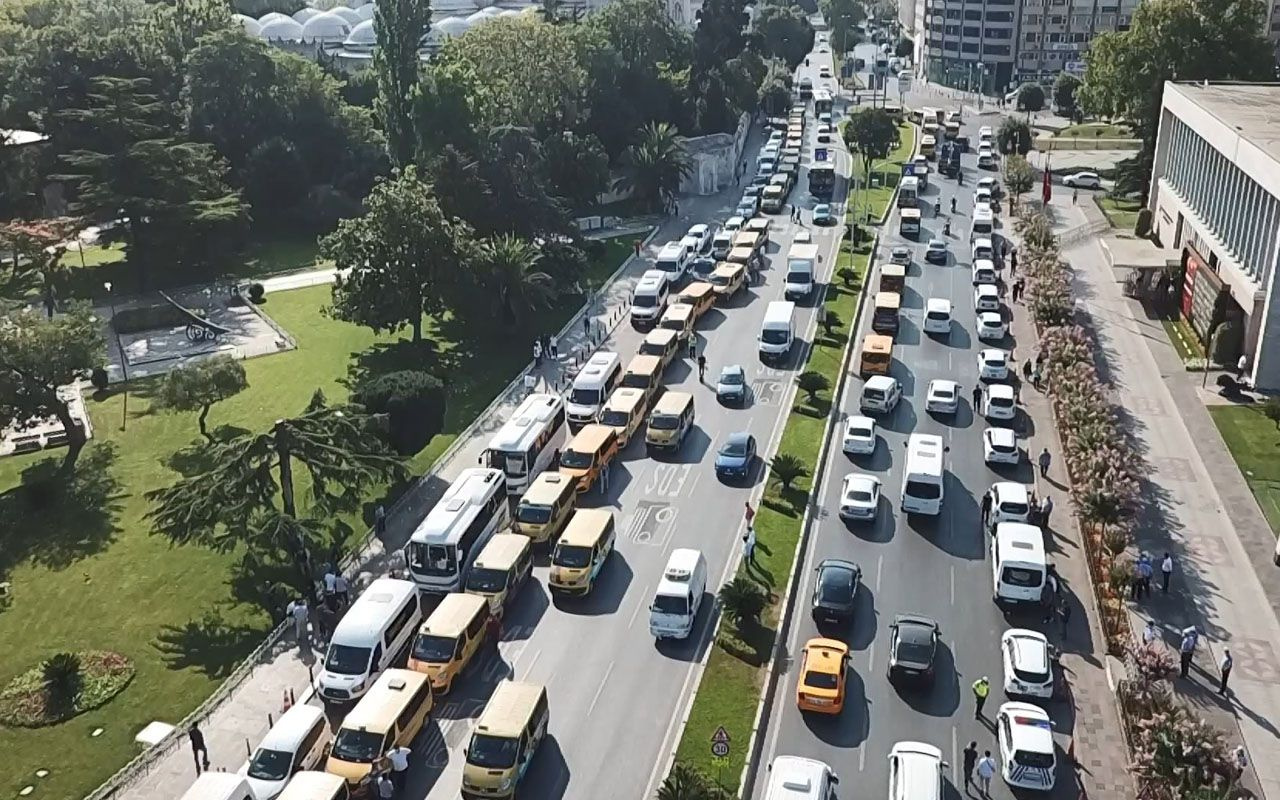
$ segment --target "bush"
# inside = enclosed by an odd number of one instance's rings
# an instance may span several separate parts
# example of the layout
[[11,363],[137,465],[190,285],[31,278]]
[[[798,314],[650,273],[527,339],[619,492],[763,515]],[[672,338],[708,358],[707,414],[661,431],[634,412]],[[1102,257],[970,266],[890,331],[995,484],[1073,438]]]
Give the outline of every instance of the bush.
[[442,429],[446,404],[444,387],[439,378],[425,371],[404,370],[373,377],[358,387],[353,399],[371,413],[388,415],[391,445],[402,455],[410,455],[419,451]]
[[759,622],[760,616],[766,606],[768,598],[764,590],[756,581],[745,575],[739,575],[722,587],[719,594],[723,614],[739,628]]
[[60,712],[73,708],[83,686],[83,676],[79,657],[73,653],[62,652],[51,657],[42,666],[42,673],[45,685],[46,703],[49,708]]
[[129,685],[135,674],[133,663],[121,654],[105,651],[85,651],[76,653],[60,653],[17,676],[0,690],[0,724],[32,728],[54,724],[103,705]]
[[95,367],[91,373],[91,383],[97,391],[104,391],[108,388],[109,382],[109,377],[105,368],[101,367]]
[[259,305],[263,300],[265,296],[265,288],[261,283],[255,282],[249,286],[249,295],[252,302]]
[[1149,208],[1143,207],[1138,213],[1134,231],[1135,235],[1145,239],[1150,236],[1152,227],[1152,213]]

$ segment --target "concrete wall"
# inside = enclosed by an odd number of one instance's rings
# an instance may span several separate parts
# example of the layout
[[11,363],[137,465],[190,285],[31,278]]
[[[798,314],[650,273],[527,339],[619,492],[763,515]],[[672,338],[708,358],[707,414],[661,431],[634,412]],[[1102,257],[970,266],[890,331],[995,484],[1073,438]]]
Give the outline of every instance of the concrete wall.
[[681,195],[707,195],[714,194],[730,186],[734,182],[735,170],[740,161],[750,129],[751,116],[744,113],[740,118],[736,131],[732,134],[721,133],[689,138],[687,142],[694,168],[690,176],[683,181],[680,190]]

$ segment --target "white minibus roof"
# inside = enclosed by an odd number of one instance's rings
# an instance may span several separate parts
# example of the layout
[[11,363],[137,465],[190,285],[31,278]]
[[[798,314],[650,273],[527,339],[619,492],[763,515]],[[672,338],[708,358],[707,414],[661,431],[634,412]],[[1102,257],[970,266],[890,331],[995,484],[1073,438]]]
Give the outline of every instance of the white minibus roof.
[[1014,522],[1001,522],[996,525],[995,533],[998,558],[1001,564],[1010,563],[1021,563],[1043,567],[1047,564],[1043,541],[1043,534],[1039,528],[1029,524]]
[[294,752],[312,729],[317,721],[325,718],[322,707],[301,703],[294,705],[277,720],[258,745],[258,749]]
[[372,648],[381,641],[382,626],[403,604],[407,598],[418,592],[415,582],[385,577],[376,579],[355,601],[339,622],[332,637],[332,643],[355,647]]
[[604,351],[593,355],[575,378],[572,385],[574,389],[588,389],[599,390],[604,388],[611,374],[621,368],[620,357],[616,352]]
[[563,399],[559,394],[543,393],[536,393],[528,396],[517,408],[508,420],[491,439],[488,449],[501,452],[524,454],[540,436],[548,424],[563,411]]
[[795,307],[794,303],[787,301],[771,301],[767,307],[763,322],[765,326],[776,325],[790,325],[792,321]]
[[665,244],[657,256],[657,260],[677,259],[682,257],[685,250],[684,246],[679,242],[672,241]]
[[[445,544],[456,543],[492,495],[500,491],[505,492],[505,480],[502,471],[486,468],[470,468],[463,471],[414,531],[410,541],[421,544]],[[527,446],[519,451],[527,450]]]
[[940,436],[927,434],[910,434],[907,445],[906,474],[911,475],[928,475],[940,478],[943,474],[944,468],[943,462],[944,448],[943,440]]
[[663,271],[654,269],[645,271],[642,275],[637,285],[637,292],[642,292],[646,291],[655,292],[667,283],[667,274]]
[[663,575],[656,590],[656,594],[682,596],[690,592],[690,582],[702,558],[701,552],[695,549],[681,548],[673,551],[664,570]]
[[245,777],[236,773],[214,772],[202,773],[182,796],[180,800],[243,800],[253,795]]

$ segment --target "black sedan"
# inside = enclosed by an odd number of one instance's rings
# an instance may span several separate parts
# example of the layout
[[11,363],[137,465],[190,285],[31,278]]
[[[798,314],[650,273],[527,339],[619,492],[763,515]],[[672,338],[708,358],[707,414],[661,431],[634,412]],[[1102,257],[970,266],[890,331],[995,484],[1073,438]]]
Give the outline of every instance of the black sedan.
[[817,577],[811,603],[813,618],[817,624],[827,623],[839,625],[848,625],[852,620],[854,612],[854,604],[861,578],[861,568],[854,563],[836,559],[825,559],[816,568]]
[[891,635],[890,641],[888,675],[891,682],[908,682],[931,683],[934,675],[934,664],[941,628],[936,620],[922,615],[898,614],[890,627]]

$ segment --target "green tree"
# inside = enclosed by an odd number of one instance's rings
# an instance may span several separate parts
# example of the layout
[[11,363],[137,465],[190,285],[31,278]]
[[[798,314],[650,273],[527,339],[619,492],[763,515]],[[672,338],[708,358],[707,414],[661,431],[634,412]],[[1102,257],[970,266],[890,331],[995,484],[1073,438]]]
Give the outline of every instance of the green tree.
[[76,654],[69,652],[60,652],[47,659],[42,666],[42,676],[48,711],[59,716],[71,713],[80,697],[83,686],[83,676],[81,660]]
[[442,429],[447,399],[442,381],[436,376],[422,370],[403,370],[369,376],[360,382],[352,397],[370,413],[387,415],[391,442],[398,453],[405,456],[418,452]]
[[249,387],[243,364],[229,355],[219,355],[171,370],[162,380],[152,406],[167,412],[186,412],[199,411],[198,424],[200,434],[212,443],[214,438],[207,432],[207,416],[212,406],[239,393]]
[[541,165],[548,188],[557,195],[566,198],[577,209],[588,208],[609,185],[609,157],[600,141],[592,133],[584,136],[568,131],[560,131],[549,134],[541,144]]
[[414,99],[421,67],[419,53],[420,43],[430,24],[431,10],[429,0],[375,0],[374,26],[377,38],[373,69],[377,76],[378,96],[376,108],[386,134],[388,154],[394,166],[403,167],[412,162],[417,146],[417,138],[414,128]]
[[1257,23],[1264,16],[1265,6],[1260,0],[1157,0],[1138,6],[1128,30],[1105,33],[1095,38],[1091,45],[1086,73],[1077,100],[1094,115],[1122,118],[1129,122],[1144,145],[1137,162],[1142,179],[1133,182],[1145,202],[1165,81],[1264,81],[1273,79],[1273,53],[1262,26]]
[[842,54],[854,49],[861,39],[857,25],[866,18],[864,5],[858,0],[819,0],[819,6],[830,29],[830,39],[833,53]]
[[672,126],[666,123],[652,123],[640,131],[639,139],[624,154],[624,172],[614,181],[617,191],[629,191],[652,211],[662,210],[677,194],[682,181],[692,174],[693,165],[682,138]]
[[779,482],[784,490],[789,490],[794,482],[809,473],[803,462],[798,456],[787,453],[782,453],[775,456],[770,463],[773,478]]
[[77,218],[64,217],[30,221],[14,220],[0,224],[0,257],[9,257],[11,266],[7,276],[0,281],[0,302],[25,304],[31,294],[38,294],[48,318],[52,319],[59,305],[60,295],[65,291],[70,271],[64,260],[67,241],[83,223]]
[[1033,188],[1036,178],[1034,170],[1024,157],[1019,155],[1012,155],[1005,160],[1004,173],[1004,184],[1009,193],[1011,207],[1024,194]]
[[534,243],[507,234],[479,242],[475,259],[477,278],[492,303],[492,311],[508,324],[517,324],[525,321],[531,312],[547,307],[555,297],[554,285],[550,276],[540,268],[541,253]]
[[[297,588],[309,590],[313,579],[313,558],[324,544],[328,520],[339,513],[355,511],[366,493],[377,486],[406,476],[404,465],[384,444],[376,417],[366,414],[358,405],[326,406],[320,393],[302,415],[277,421],[269,431],[241,436],[223,444],[214,445],[209,469],[147,494],[152,505],[146,514],[157,532],[178,544],[199,544],[225,553],[243,546],[247,555],[263,560],[278,559],[294,567]],[[294,471],[299,467],[306,471],[312,500],[311,515],[302,517],[297,504]]]
[[856,152],[862,160],[864,185],[869,186],[871,172],[875,161],[887,158],[897,145],[899,140],[898,128],[892,117],[882,109],[863,108],[853,113],[845,125],[843,131],[843,137],[847,148],[852,152]]
[[1068,72],[1061,72],[1056,78],[1053,89],[1053,101],[1059,113],[1065,116],[1074,117],[1077,111],[1076,95],[1082,83],[1081,79]]
[[797,387],[806,394],[808,402],[812,405],[816,402],[817,396],[820,392],[828,390],[831,385],[830,380],[821,372],[806,370],[797,376]]
[[769,116],[781,116],[786,114],[792,101],[791,97],[792,85],[792,71],[781,62],[776,60],[771,60],[768,65],[768,69],[759,89],[760,105],[761,110]]
[[87,440],[84,428],[73,420],[67,400],[58,391],[81,378],[87,378],[92,370],[103,363],[105,348],[100,322],[86,305],[74,305],[51,320],[33,309],[22,309],[8,314],[4,324],[0,326],[0,428],[20,427],[37,418],[56,417],[66,430],[68,447],[61,466],[62,476],[70,475]]
[[996,142],[1001,154],[1015,154],[1025,157],[1032,148],[1033,140],[1030,125],[1024,120],[1013,117],[1006,117],[997,129]]
[[1018,110],[1037,112],[1043,109],[1045,105],[1045,93],[1043,87],[1036,83],[1027,83],[1019,87],[1016,98]]
[[438,313],[445,308],[447,292],[466,257],[471,235],[466,224],[445,215],[430,186],[420,178],[415,167],[410,167],[377,184],[365,202],[365,213],[358,218],[342,220],[336,230],[319,241],[322,257],[332,260],[337,268],[344,270],[343,279],[334,285],[332,313],[340,319],[365,326],[379,332],[410,326],[414,342],[422,341],[422,315]]
[[718,595],[721,605],[722,613],[740,629],[759,623],[760,617],[769,599],[764,590],[756,581],[745,575],[740,574],[721,587]]
[[752,27],[759,36],[764,55],[782,60],[792,72],[813,49],[815,34],[807,14],[797,5],[779,3],[775,0],[763,0],[758,6]]
[[912,39],[904,36],[899,39],[895,47],[895,55],[900,58],[907,58],[912,56],[914,52],[914,43]]
[[746,46],[745,28],[748,21],[744,0],[705,0],[693,39],[694,53],[692,63],[695,76],[707,72],[739,56]]
[[149,267],[172,258],[175,253],[194,252],[189,243],[202,245],[217,227],[243,219],[246,210],[237,192],[230,190],[224,181],[225,165],[210,146],[169,137],[165,125],[168,112],[164,103],[151,91],[148,78],[96,77],[84,107],[59,112],[64,120],[80,126],[86,147],[63,156],[64,173],[53,178],[74,184],[77,194],[76,206],[87,215],[105,219],[123,216],[131,264],[138,268],[142,285],[146,287]]

